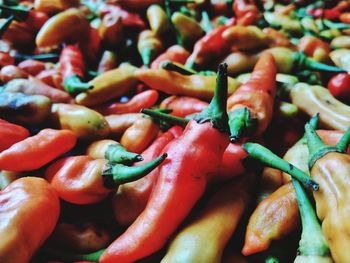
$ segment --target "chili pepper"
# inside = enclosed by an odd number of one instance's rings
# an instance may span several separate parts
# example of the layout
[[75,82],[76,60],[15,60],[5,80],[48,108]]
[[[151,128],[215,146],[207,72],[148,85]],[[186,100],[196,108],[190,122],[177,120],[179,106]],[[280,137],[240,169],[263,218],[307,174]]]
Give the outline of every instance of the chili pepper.
[[129,101],[125,103],[121,103],[117,102],[104,105],[100,106],[96,110],[104,115],[115,114],[131,113],[135,113],[139,112],[143,108],[148,108],[153,106],[157,101],[159,96],[157,91],[155,90],[147,90],[133,96]]
[[[124,226],[128,226],[133,223],[145,208],[150,195],[158,176],[159,170],[155,169],[146,176],[136,181],[129,183],[120,186],[112,201],[114,218],[119,225]],[[164,147],[174,139],[178,138],[182,133],[183,129],[178,126],[174,126],[164,133],[156,138],[148,148],[142,152],[144,160],[134,165],[139,165],[151,160],[163,152]]]
[[179,35],[181,39],[181,43],[186,47],[192,46],[194,43],[204,35],[204,31],[198,22],[192,18],[180,12],[174,12],[171,17],[171,20]]
[[126,8],[135,9],[144,9],[148,7],[153,4],[162,4],[162,1],[160,0],[131,0],[127,1],[119,0],[115,0],[111,2],[119,4],[122,6]]
[[29,131],[25,128],[21,126],[14,124],[11,123],[4,120],[0,119],[0,152],[1,152],[7,149],[14,144],[21,141],[25,139],[29,136]]
[[269,196],[280,187],[284,184],[283,180],[282,173],[280,170],[273,168],[269,167],[265,167],[262,172],[258,191],[257,196],[256,203],[259,204]]
[[12,122],[27,124],[38,124],[42,122],[46,119],[49,114],[51,105],[51,101],[47,97],[40,95],[27,95],[22,93],[2,92],[0,94],[0,118],[3,118]]
[[49,246],[60,247],[58,248],[82,253],[86,253],[98,250],[103,248],[107,246],[109,242],[111,237],[109,232],[103,228],[92,222],[89,222],[82,225],[75,225],[66,223],[62,223],[58,224],[48,240]]
[[317,24],[315,20],[309,17],[303,17],[300,21],[302,27],[305,35],[312,35],[316,36],[320,34],[320,29]]
[[72,39],[77,41],[78,39],[88,35],[89,31],[89,26],[88,22],[84,17],[80,10],[74,8],[70,8],[52,17],[42,26],[40,30],[36,36],[35,42],[38,47],[46,47],[55,46]]
[[56,103],[52,105],[51,113],[52,111],[52,118],[57,125],[61,129],[67,129],[72,131],[78,138],[87,140],[101,138],[105,137],[109,134],[110,130],[109,126],[106,120],[102,115],[95,111],[84,106],[59,103]]
[[35,77],[46,84],[50,86],[63,91],[66,92],[63,87],[62,85],[63,79],[62,80],[62,75],[60,74],[58,69],[46,69],[42,71],[37,75]]
[[251,23],[253,23],[257,21],[260,17],[261,16],[260,12],[256,6],[253,1],[247,0],[234,0],[233,3],[232,7],[233,11],[238,19],[238,21],[244,19],[249,16],[253,18],[252,19]]
[[8,41],[14,45],[17,46],[21,47],[26,46],[33,46],[34,41],[35,39],[35,35],[33,31],[27,24],[18,22],[17,21],[13,21],[3,35],[2,39]]
[[300,39],[300,40],[298,44],[298,47],[300,51],[304,52],[307,56],[312,57],[315,61],[322,62],[329,60],[329,56],[328,55],[331,51],[330,47],[328,43],[323,41],[320,39],[313,36],[305,36]]
[[169,30],[171,26],[167,16],[166,13],[161,6],[157,5],[152,5],[148,7],[147,12],[147,16],[150,26],[151,29],[155,34],[160,35],[165,33]]
[[138,113],[124,113],[126,114],[121,114],[117,115],[117,114],[106,116],[105,118],[107,122],[110,127],[110,134],[113,136],[120,136],[124,133],[126,129],[132,125],[136,120],[142,116],[142,114]]
[[73,45],[66,45],[63,49],[60,56],[59,63],[60,71],[64,80],[63,85],[64,89],[71,94],[88,90],[93,88],[93,84],[92,86],[91,83],[82,83],[82,79],[84,76],[85,67],[82,54],[78,47]]
[[175,116],[184,118],[185,116],[200,112],[206,107],[208,106],[208,103],[192,97],[180,96],[169,96],[162,101],[160,105],[160,108],[168,108],[172,109],[172,110],[171,114]]
[[177,72],[184,75],[193,75],[195,74],[207,76],[214,76],[215,74],[216,73],[210,70],[198,71],[191,69],[190,69],[179,63],[170,61],[171,60],[165,60],[167,61],[163,61],[159,66],[160,68],[168,70]]
[[345,13],[341,13],[339,17],[339,19],[342,23],[349,24],[350,24],[350,12],[343,12]]
[[150,65],[152,61],[163,49],[163,44],[155,33],[150,30],[144,30],[139,34],[137,44],[137,48],[140,55],[142,59],[144,65],[148,68]]
[[[55,191],[44,179],[36,177],[25,177],[17,180],[12,183],[2,191],[0,193],[1,206],[0,211],[1,233],[3,237],[0,247],[0,260],[5,263],[14,262],[29,262],[34,254],[43,244],[53,230],[58,220],[60,209],[59,200]],[[28,230],[35,230],[35,232]]]
[[101,58],[98,65],[97,72],[100,74],[116,68],[118,59],[116,54],[113,52],[108,50],[104,50]]
[[3,67],[2,67],[0,71],[0,78],[2,82],[6,83],[14,79],[24,78],[28,77],[27,73],[19,68],[19,67],[12,65],[8,65]]
[[0,67],[3,67],[9,65],[14,65],[15,63],[15,61],[13,57],[7,52],[0,52]]
[[272,55],[266,52],[258,61],[248,82],[239,87],[237,91],[228,98],[229,121],[231,136],[230,135],[231,141],[235,142],[245,136],[258,135],[262,134],[266,129],[272,117],[273,110],[272,106],[276,92],[276,66]]
[[[182,95],[195,97],[195,98],[208,100],[212,98],[214,89],[213,89],[215,81],[215,76],[207,76],[197,75],[185,76],[176,72],[173,72],[161,69],[145,69],[141,70],[137,70],[135,73],[135,77],[143,82],[153,89],[159,90],[169,94],[176,95]],[[228,77],[228,93],[231,94],[236,90],[239,84],[235,79]]]
[[30,75],[34,76],[40,73],[41,71],[46,69],[45,63],[41,61],[30,59],[28,59],[23,61],[18,64],[18,68],[22,69],[24,71]]
[[227,41],[230,46],[238,50],[246,51],[247,50],[253,50],[264,47],[268,45],[268,39],[266,35],[258,27],[254,26],[243,26],[237,25],[225,30],[222,34],[222,38]]
[[147,174],[160,164],[168,155],[164,154],[141,166],[134,166],[130,167],[122,164],[111,164],[107,167],[107,160],[103,159],[97,159],[95,160],[88,156],[74,156],[61,159],[50,166],[45,173],[45,177],[48,181],[55,189],[60,198],[68,202],[75,204],[90,204],[99,202],[105,198],[109,193],[117,189],[118,185],[136,180]]
[[347,49],[336,49],[329,53],[331,59],[334,63],[336,65],[339,67],[344,69],[344,72],[350,72],[350,64],[348,60],[348,59],[350,56],[350,51]]
[[76,142],[76,138],[72,132],[65,130],[44,129],[36,135],[25,139],[13,145],[6,150],[0,153],[0,169],[4,170],[19,171],[28,171],[37,169],[48,163],[62,154],[73,148]]
[[268,12],[264,12],[264,18],[268,23],[271,27],[278,28],[280,27],[287,32],[289,32],[293,34],[302,34],[302,28],[300,22],[297,20],[292,19],[290,16],[276,13]]
[[318,181],[321,187],[322,191],[314,195],[316,203],[317,213],[319,218],[322,222],[322,230],[329,244],[332,256],[336,262],[345,262],[349,257],[348,243],[346,219],[344,217],[347,210],[347,203],[346,187],[348,183],[349,167],[348,168],[349,155],[345,154],[349,141],[350,130],[348,129],[344,135],[340,140],[335,147],[325,145],[310,125],[306,123],[305,127],[309,152],[309,166],[311,177]]
[[169,247],[165,256],[162,260],[161,263],[174,262],[185,262],[189,263],[194,262],[221,262],[223,251],[231,236],[235,230],[239,221],[249,202],[249,192],[251,184],[247,173],[238,182],[234,181],[229,183],[213,194],[202,211],[177,233],[170,243]]
[[340,36],[333,38],[330,44],[331,47],[335,49],[349,49],[350,47],[350,36],[347,36],[344,35]]
[[40,81],[40,80],[33,77],[29,77],[29,79],[16,79],[9,82],[4,86],[4,91],[14,93],[18,92],[23,93],[29,95],[42,95],[48,97],[52,102],[57,103],[68,103],[72,101],[72,99],[69,94],[65,92],[51,87]]
[[[102,255],[100,259],[101,263],[118,261],[127,262],[132,262],[145,256],[151,254],[161,248],[168,238],[183,220],[203,193],[205,189],[206,181],[206,175],[216,167],[220,163],[224,149],[228,146],[229,140],[223,132],[228,130],[226,109],[227,83],[226,66],[222,63],[219,67],[216,91],[210,105],[197,116],[196,120],[191,120],[188,124],[182,136],[168,144],[164,151],[168,152],[168,159],[164,164],[159,167],[159,175],[149,200],[145,209],[135,222],[116,240],[112,243]],[[197,151],[187,151],[189,145]],[[155,228],[162,235],[154,235]],[[197,165],[197,169],[193,170],[193,165]],[[146,230],[143,225],[149,225]],[[212,124],[206,122],[210,119]],[[130,235],[136,238],[130,239]]]
[[282,32],[269,27],[267,27],[262,30],[262,32],[267,36],[269,43],[269,47],[274,47],[283,46],[289,48],[293,48],[294,46],[290,41],[288,37]]
[[232,26],[237,22],[233,17],[232,19],[228,20],[225,24],[218,27],[212,31],[208,33],[201,38],[195,43],[193,51],[191,55],[187,60],[185,66],[189,68],[193,68],[195,69],[205,64],[218,57],[221,57],[228,53],[231,47],[227,42],[223,39],[222,34],[224,31]]
[[14,19],[14,16],[10,16],[4,21],[3,22],[0,27],[0,37],[2,37],[6,30],[7,30]]
[[122,16],[117,16],[112,13],[107,13],[109,14],[104,15],[98,28],[99,33],[102,43],[108,47],[112,47],[117,45],[119,43],[124,39],[123,34]]
[[[259,54],[248,54],[244,52],[237,51],[228,55],[223,61],[228,64],[228,74],[230,75],[234,75],[239,73],[251,71],[259,58]],[[278,69],[280,69],[279,66]]]
[[120,140],[121,144],[129,151],[140,153],[147,148],[156,137],[159,131],[159,126],[152,119],[147,116],[143,116],[137,119],[124,133]]
[[4,171],[0,171],[0,190],[2,190],[12,183],[13,182],[18,179],[24,176],[24,173],[22,172],[7,171],[3,170]]
[[134,73],[137,68],[127,63],[124,63],[117,68],[106,72],[98,76],[89,82],[94,88],[83,93],[78,94],[75,99],[77,103],[87,106],[92,106],[100,104],[108,101],[112,99],[117,98],[129,92],[136,85],[137,81],[136,76],[135,78]]
[[340,12],[337,10],[327,9],[319,8],[315,8],[313,9],[308,9],[307,12],[310,16],[311,15],[316,18],[323,18],[332,20],[337,19],[338,19],[340,15]]
[[153,69],[158,69],[161,62],[168,60],[184,64],[186,61],[186,60],[190,55],[188,51],[182,47],[178,45],[174,45],[174,46],[169,47],[166,51],[157,57],[151,64],[150,68]]
[[340,73],[335,75],[329,80],[328,85],[329,86],[327,86],[331,94],[337,99],[342,100],[340,101],[349,100],[350,98],[350,75],[349,75],[345,73]]
[[86,154],[94,159],[106,159],[113,163],[123,163],[138,162],[143,160],[143,157],[139,154],[128,152],[122,145],[115,141],[108,139],[100,140],[96,141],[89,145],[86,151]]
[[68,0],[35,0],[34,3],[34,9],[51,15],[54,14],[61,12],[72,7],[78,7],[80,1],[76,0],[72,0],[74,1]]

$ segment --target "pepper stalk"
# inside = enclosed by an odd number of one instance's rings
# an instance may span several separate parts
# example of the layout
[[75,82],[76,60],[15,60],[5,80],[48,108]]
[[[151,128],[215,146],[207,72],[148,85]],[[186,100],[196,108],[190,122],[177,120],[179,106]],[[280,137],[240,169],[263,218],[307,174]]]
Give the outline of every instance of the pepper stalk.
[[315,70],[319,71],[334,72],[338,72],[338,73],[342,72],[346,72],[345,70],[338,67],[332,66],[326,65],[328,64],[321,63],[309,58],[302,52],[295,52],[293,55],[293,63],[295,71],[299,71],[303,69]]
[[12,15],[8,17],[0,27],[0,37],[4,34],[6,30],[7,30],[14,19],[14,16]]
[[79,75],[77,75],[75,74],[65,78],[64,81],[63,86],[66,91],[71,94],[73,94],[81,92],[85,92],[93,88],[93,86],[91,83],[87,83],[83,82],[82,81]]
[[69,253],[59,250],[49,248],[45,248],[43,254],[49,259],[60,260],[66,262],[83,261],[94,262],[98,262],[100,257],[104,253],[105,249],[102,249],[91,253],[85,254],[75,254]]
[[127,151],[121,144],[110,144],[107,149],[105,153],[105,158],[111,162],[114,163],[127,163],[138,162],[143,160],[143,157],[139,154]]

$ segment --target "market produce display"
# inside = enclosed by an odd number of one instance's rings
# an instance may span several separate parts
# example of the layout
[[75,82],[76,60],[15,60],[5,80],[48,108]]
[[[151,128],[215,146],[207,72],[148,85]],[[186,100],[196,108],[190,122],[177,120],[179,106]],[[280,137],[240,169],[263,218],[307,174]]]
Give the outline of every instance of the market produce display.
[[350,263],[349,217],[350,182],[350,1],[266,0],[2,0],[0,7],[0,263],[90,262],[113,263],[226,263],[295,262],[300,263],[325,262]]

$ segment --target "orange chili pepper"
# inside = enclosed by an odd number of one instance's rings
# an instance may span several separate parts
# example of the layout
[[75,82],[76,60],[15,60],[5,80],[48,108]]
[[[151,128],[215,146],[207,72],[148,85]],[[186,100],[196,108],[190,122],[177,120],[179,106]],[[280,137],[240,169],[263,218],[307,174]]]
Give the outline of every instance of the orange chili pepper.
[[14,144],[19,142],[25,139],[29,136],[29,131],[25,128],[21,126],[14,124],[11,123],[4,120],[0,119],[0,152],[5,150],[7,149]]
[[339,20],[343,23],[350,24],[350,12],[343,12],[345,13],[341,13],[339,17]]
[[181,117],[185,117],[188,115],[202,111],[204,108],[208,106],[208,103],[198,99],[192,97],[182,96],[177,96],[173,95],[168,97],[161,102],[160,107],[161,108],[168,108],[172,109],[172,110],[171,114],[175,116]]
[[290,48],[294,48],[294,44],[292,44],[287,36],[282,32],[269,27],[267,27],[262,30],[267,36],[269,41],[269,47],[275,47],[282,46]]
[[124,133],[126,129],[133,125],[133,124],[136,120],[142,116],[142,114],[140,113],[126,113],[124,114],[118,114],[120,115],[115,114],[106,116],[105,118],[107,122],[110,127],[110,132],[112,136],[120,136]]
[[315,60],[321,62],[325,62],[330,59],[329,58],[328,54],[330,53],[331,49],[329,44],[318,38],[313,36],[305,36],[300,39],[298,46],[299,50],[303,51],[307,56],[311,57]]
[[233,3],[232,7],[233,11],[238,19],[238,21],[246,19],[248,17],[252,17],[249,19],[252,23],[257,21],[261,16],[261,14],[257,7],[255,6],[254,1],[248,0],[235,0]]
[[153,69],[157,69],[159,68],[159,64],[163,61],[170,60],[173,62],[177,62],[183,64],[185,63],[190,54],[187,50],[182,47],[178,45],[174,45],[170,47],[166,50],[166,51],[157,57],[151,64],[150,68]]
[[117,66],[117,57],[115,53],[111,51],[107,50],[106,49],[103,53],[101,58],[99,62],[97,72],[99,73],[103,73],[116,68]]
[[0,170],[22,171],[26,171],[38,169],[74,147],[76,142],[76,136],[71,131],[63,130],[43,129],[36,135],[25,139],[13,145],[6,150],[0,153]]

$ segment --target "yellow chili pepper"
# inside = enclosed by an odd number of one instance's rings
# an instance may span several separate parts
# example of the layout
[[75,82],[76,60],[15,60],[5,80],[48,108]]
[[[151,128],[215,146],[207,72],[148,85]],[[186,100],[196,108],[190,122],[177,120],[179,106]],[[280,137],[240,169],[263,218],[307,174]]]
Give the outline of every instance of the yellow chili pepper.
[[[214,89],[216,81],[216,76],[190,75],[183,75],[179,73],[162,69],[142,69],[136,71],[135,74],[136,78],[143,82],[153,89],[159,90],[172,95],[179,95],[192,96],[201,99],[210,100],[214,93]],[[228,94],[232,94],[239,86],[239,82],[233,78],[228,77]]]
[[107,71],[96,77],[92,80],[90,82],[94,88],[85,92],[78,94],[75,99],[76,103],[87,106],[91,106],[100,104],[108,101],[112,99],[117,98],[129,92],[134,87],[138,80],[134,77],[134,73],[137,68],[129,64],[126,63],[121,65],[117,68],[112,70]]
[[301,25],[299,21],[292,18],[286,15],[268,12],[264,12],[264,17],[269,24],[275,26],[281,26],[283,30],[293,33],[303,33]]
[[350,49],[350,36],[345,35],[341,35],[343,36],[334,37],[330,44],[331,46],[332,47],[336,49],[342,49],[342,48],[346,49]]
[[83,106],[57,103],[52,105],[52,116],[54,120],[58,125],[60,129],[67,129],[72,131],[78,138],[85,139],[96,139],[100,138],[105,137],[109,134],[110,130],[108,123],[102,115],[95,111]]
[[163,46],[162,42],[159,38],[153,31],[149,30],[143,30],[139,35],[137,45],[138,50],[141,56],[143,62],[146,67],[149,67],[152,61],[156,56],[160,54],[164,47]]
[[343,49],[337,49],[331,52],[330,53],[329,55],[334,64],[350,73],[350,49],[345,49],[345,48]]
[[165,12],[161,6],[157,5],[151,5],[147,10],[147,16],[151,30],[156,34],[159,35],[166,33],[170,28],[171,26],[169,22],[169,20]]
[[89,24],[80,10],[75,8],[70,8],[50,18],[43,26],[38,33],[36,37],[36,45],[39,47],[45,47],[56,46],[64,42],[69,39],[77,39],[83,35],[88,34],[89,28]]

